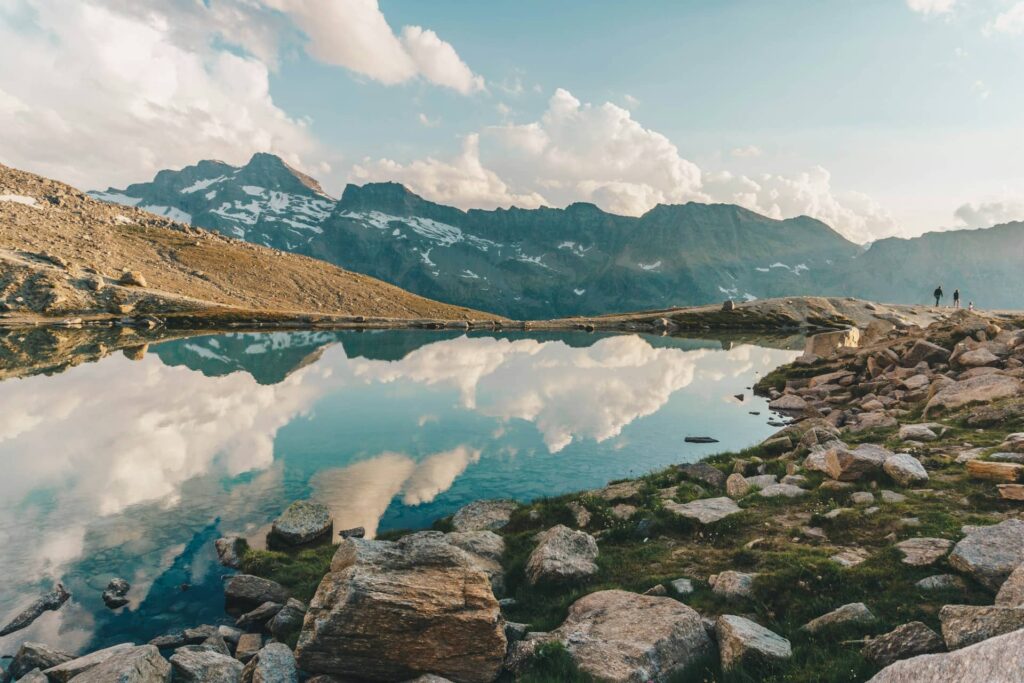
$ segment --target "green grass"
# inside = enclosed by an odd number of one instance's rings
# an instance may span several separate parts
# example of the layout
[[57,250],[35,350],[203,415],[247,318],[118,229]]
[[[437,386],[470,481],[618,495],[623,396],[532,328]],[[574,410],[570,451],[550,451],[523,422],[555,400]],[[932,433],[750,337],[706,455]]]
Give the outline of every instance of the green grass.
[[292,596],[306,603],[312,598],[320,582],[329,569],[335,549],[330,543],[322,546],[290,552],[259,550],[247,548],[242,556],[241,570],[246,573],[270,579],[279,583],[289,590]]

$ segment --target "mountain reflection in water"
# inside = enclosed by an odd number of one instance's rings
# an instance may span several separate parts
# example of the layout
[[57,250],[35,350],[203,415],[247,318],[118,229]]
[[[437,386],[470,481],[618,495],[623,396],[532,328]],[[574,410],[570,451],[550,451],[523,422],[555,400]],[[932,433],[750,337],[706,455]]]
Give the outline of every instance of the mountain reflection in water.
[[[227,334],[187,337],[105,357],[117,340],[83,338],[84,331],[65,331],[79,338],[40,338],[40,332],[0,337],[0,404],[0,533],[5,551],[0,556],[0,621],[61,579],[75,596],[58,612],[45,614],[30,628],[0,640],[3,653],[28,639],[57,644],[66,649],[148,639],[169,630],[222,620],[220,577],[212,540],[229,532],[256,536],[291,500],[312,497],[332,507],[336,529],[363,526],[371,537],[381,529],[422,527],[477,498],[530,498],[590,488],[718,451],[746,447],[770,434],[765,403],[746,390],[761,375],[798,355],[800,338],[730,342],[630,335],[459,335],[402,331]],[[131,581],[130,605],[117,613],[104,609],[99,593],[114,575]],[[685,435],[713,435],[721,444],[683,444]]]

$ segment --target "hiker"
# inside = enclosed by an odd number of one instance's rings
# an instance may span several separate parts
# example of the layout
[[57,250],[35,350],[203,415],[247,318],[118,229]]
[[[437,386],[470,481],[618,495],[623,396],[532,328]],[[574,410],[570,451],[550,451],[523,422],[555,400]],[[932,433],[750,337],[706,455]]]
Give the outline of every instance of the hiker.
[[935,305],[937,308],[940,304],[940,300],[944,295],[941,284],[934,290],[933,295],[935,298]]
[[971,302],[969,302],[968,310],[971,311],[975,310],[974,309],[974,305],[972,300]]
[[957,309],[960,308],[960,293],[958,288],[954,290],[953,297],[953,307]]

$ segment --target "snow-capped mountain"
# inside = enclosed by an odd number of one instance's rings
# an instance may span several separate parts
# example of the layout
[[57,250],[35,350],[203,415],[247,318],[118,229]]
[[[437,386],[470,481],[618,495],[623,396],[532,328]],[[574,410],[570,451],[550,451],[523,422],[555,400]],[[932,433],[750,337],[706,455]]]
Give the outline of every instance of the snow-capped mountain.
[[[868,251],[808,216],[777,221],[734,205],[712,204],[659,205],[639,218],[608,214],[592,204],[574,204],[562,209],[462,210],[430,202],[391,182],[347,187],[336,202],[314,181],[270,154],[257,154],[242,168],[208,160],[178,171],[161,171],[153,181],[91,194],[96,198],[128,204],[257,243],[313,256],[384,280],[426,297],[520,318],[589,314],[801,294],[855,295],[906,303],[924,302],[934,285],[937,256],[932,257],[933,234],[914,240],[881,240]],[[971,259],[970,239],[943,257],[945,270],[977,290],[977,299],[990,306],[1010,305],[1011,293],[1004,280],[989,283]],[[1008,254],[993,244],[990,266],[1003,273],[998,259],[1019,254],[1024,225],[1009,228]],[[959,231],[941,239],[954,241]]]

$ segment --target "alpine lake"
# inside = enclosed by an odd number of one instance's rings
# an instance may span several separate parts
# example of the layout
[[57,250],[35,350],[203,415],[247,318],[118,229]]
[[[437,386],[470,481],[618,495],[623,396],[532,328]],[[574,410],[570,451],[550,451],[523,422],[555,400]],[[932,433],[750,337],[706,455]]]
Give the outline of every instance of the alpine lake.
[[[231,571],[218,564],[214,539],[237,533],[259,547],[271,523],[292,501],[312,498],[333,511],[335,530],[364,526],[368,538],[386,530],[426,528],[473,500],[495,498],[528,500],[582,490],[757,443],[775,431],[766,401],[750,392],[757,379],[801,353],[802,336],[706,338],[583,333],[511,334],[410,331],[320,331],[216,334],[179,338],[132,350],[40,371],[16,330],[0,335],[0,468],[0,621],[5,622],[60,580],[73,596],[60,610],[45,613],[29,627],[0,639],[0,654],[9,655],[26,639],[75,651],[149,638],[202,623],[224,623],[222,576]],[[115,611],[105,607],[100,594],[114,576],[130,581],[129,604]],[[686,443],[685,437],[712,437],[716,443]]]

